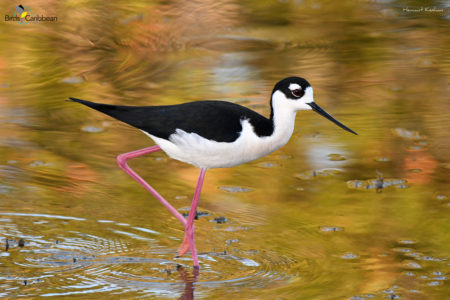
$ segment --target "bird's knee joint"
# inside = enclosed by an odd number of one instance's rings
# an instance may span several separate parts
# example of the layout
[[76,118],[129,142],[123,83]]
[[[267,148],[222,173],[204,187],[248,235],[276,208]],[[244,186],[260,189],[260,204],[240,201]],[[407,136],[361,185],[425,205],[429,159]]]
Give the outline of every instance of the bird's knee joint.
[[122,168],[126,166],[126,162],[127,162],[126,156],[123,154],[121,154],[117,156],[117,161],[118,165]]

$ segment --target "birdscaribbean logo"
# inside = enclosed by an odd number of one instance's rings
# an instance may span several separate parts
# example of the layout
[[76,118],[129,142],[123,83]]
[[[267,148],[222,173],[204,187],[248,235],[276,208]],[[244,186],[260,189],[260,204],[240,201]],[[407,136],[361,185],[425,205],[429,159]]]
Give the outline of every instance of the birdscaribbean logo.
[[33,14],[32,10],[28,7],[21,4],[19,4],[19,5],[15,7],[15,11],[13,14],[5,15],[5,22],[9,22],[14,21],[22,25],[29,24],[30,22],[32,23],[47,22],[56,22],[58,21],[58,17],[54,16],[34,15]]

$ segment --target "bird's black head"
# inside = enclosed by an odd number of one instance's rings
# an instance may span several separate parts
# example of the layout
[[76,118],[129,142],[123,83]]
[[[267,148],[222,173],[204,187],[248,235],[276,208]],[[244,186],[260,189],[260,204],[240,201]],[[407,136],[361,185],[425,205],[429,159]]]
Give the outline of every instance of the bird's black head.
[[356,134],[356,133],[335,119],[314,102],[313,89],[307,80],[299,77],[288,77],[278,82],[275,86],[272,93],[271,104],[272,109],[271,118],[274,118],[274,111],[285,111],[312,110],[323,116],[349,132]]
[[272,95],[277,91],[281,91],[285,96],[286,98],[294,100],[297,100],[303,97],[307,88],[311,86],[308,81],[302,78],[298,77],[288,77],[278,82],[275,86],[273,90]]

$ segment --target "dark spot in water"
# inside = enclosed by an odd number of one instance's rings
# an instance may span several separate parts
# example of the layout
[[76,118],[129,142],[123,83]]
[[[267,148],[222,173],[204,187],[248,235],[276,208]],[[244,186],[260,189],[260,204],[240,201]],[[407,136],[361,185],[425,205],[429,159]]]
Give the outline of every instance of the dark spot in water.
[[[198,220],[199,217],[208,216],[209,216],[209,213],[207,212],[200,211],[196,211],[196,213],[194,219],[197,220]],[[186,213],[182,213],[182,216],[186,218],[189,216],[189,212],[184,212]]]
[[59,244],[60,243],[58,239],[57,241],[56,239],[55,244]]
[[7,239],[6,238],[5,251],[8,251],[9,249],[9,240]]
[[236,239],[231,239],[226,241],[226,244],[230,245],[230,244],[239,242],[239,239],[234,238]]
[[423,255],[422,260],[427,261],[436,261],[438,262],[443,261],[439,258],[428,256],[424,256]]
[[217,217],[213,219],[213,222],[216,222],[218,224],[222,224],[227,222],[227,218],[223,217]]
[[382,191],[384,184],[384,178],[383,173],[377,170],[376,169],[377,176],[377,180],[376,178],[375,184],[376,192],[378,193],[382,192]]
[[327,232],[333,232],[342,231],[343,229],[343,227],[331,226],[321,226],[319,227],[320,231]]
[[28,282],[27,280],[24,280],[23,283],[25,286],[29,283]]
[[381,178],[382,179],[378,179],[375,184],[376,190],[377,193],[381,193],[383,188],[383,179]]
[[20,247],[24,247],[25,245],[25,241],[22,237],[20,240],[19,238],[18,245]]
[[198,211],[197,212],[198,217],[209,216],[209,213],[208,212]]
[[73,263],[76,263],[77,262],[77,258],[73,257]]
[[403,189],[409,187],[405,184],[406,180],[402,179],[388,178],[374,178],[376,179],[360,180],[351,180],[347,181],[347,187],[351,189],[366,190],[375,190],[379,193],[382,188],[383,190],[389,187],[393,187],[399,189]]

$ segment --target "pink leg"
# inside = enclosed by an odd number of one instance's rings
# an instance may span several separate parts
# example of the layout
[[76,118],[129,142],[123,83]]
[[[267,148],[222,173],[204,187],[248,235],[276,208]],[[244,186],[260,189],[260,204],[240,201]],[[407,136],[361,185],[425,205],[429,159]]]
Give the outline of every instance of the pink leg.
[[152,187],[127,165],[127,160],[141,156],[147,154],[161,150],[160,146],[154,146],[146,148],[126,153],[121,154],[117,157],[117,161],[120,167],[151,193],[154,197],[162,203],[186,228],[187,223],[184,217],[168,202]]
[[185,228],[185,237],[183,242],[178,251],[179,255],[182,256],[190,249],[193,260],[194,267],[198,269],[199,265],[194,239],[194,228],[193,224],[195,217],[201,191],[206,171],[206,169],[201,168],[196,189],[195,191],[187,222],[184,217],[153,188],[126,164],[127,160],[151,153],[161,150],[159,146],[150,147],[130,152],[118,155],[117,159],[119,166],[139,183],[143,186],[156,198],[182,223]]
[[185,225],[185,237],[183,242],[178,251],[179,255],[182,256],[190,249],[193,260],[193,264],[195,268],[199,268],[199,264],[194,240],[194,227],[193,225],[195,217],[201,191],[204,180],[206,169],[201,168],[195,192],[187,221],[187,225]]

